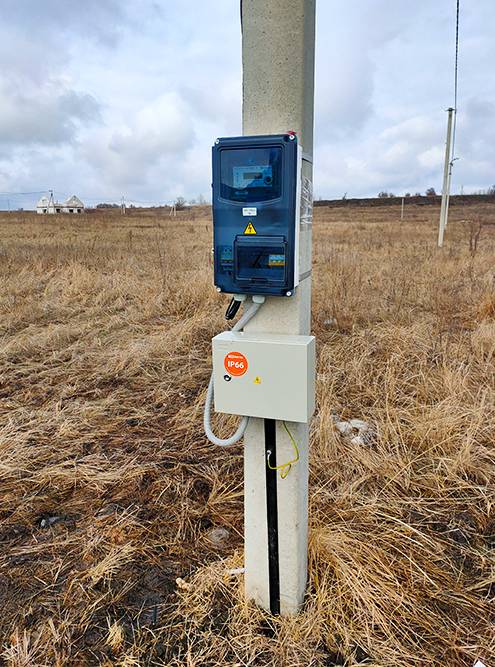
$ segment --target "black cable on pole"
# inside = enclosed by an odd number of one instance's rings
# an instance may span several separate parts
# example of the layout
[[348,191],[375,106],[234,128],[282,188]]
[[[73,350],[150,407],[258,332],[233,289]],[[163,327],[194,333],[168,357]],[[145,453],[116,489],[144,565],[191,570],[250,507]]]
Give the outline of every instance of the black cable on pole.
[[452,161],[453,161],[455,153],[456,128],[458,99],[458,64],[459,42],[459,20],[460,0],[457,0],[456,7],[456,27],[455,50],[455,63],[454,86],[454,115],[452,139]]
[[[265,453],[265,466],[267,525],[268,555],[269,600],[270,612],[274,615],[280,615],[280,574],[279,551],[278,516],[277,472],[276,447],[276,421],[272,419],[264,419]],[[270,459],[272,463],[269,465]]]

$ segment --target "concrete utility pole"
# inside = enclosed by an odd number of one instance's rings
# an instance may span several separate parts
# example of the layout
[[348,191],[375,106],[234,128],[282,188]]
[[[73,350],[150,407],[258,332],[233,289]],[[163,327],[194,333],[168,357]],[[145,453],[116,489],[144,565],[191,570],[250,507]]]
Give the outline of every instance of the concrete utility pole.
[[[309,334],[311,313],[312,158],[313,150],[315,11],[315,0],[242,0],[243,134],[248,135],[285,133],[291,130],[296,132],[303,149],[302,184],[306,204],[301,212],[299,258],[300,284],[291,298],[269,297],[261,310],[245,328],[248,333]],[[287,424],[298,445],[300,458],[284,480],[276,471],[268,469],[266,442],[276,440],[275,453],[277,466],[293,459],[294,449],[283,422],[273,422],[268,428],[275,432],[267,433],[267,420],[251,418],[244,437],[245,521],[245,595],[272,613],[290,614],[297,612],[302,604],[306,589],[307,574],[308,494],[308,460],[309,424],[291,422]]]
[[404,212],[405,198],[406,197],[402,196],[401,203],[401,222],[403,221],[404,217]]
[[451,146],[452,136],[453,108],[448,108],[448,120],[446,144],[445,154],[443,182],[441,207],[438,238],[438,248],[443,246],[444,235],[446,224],[449,193],[449,186],[450,182],[449,175],[449,171],[451,163]]

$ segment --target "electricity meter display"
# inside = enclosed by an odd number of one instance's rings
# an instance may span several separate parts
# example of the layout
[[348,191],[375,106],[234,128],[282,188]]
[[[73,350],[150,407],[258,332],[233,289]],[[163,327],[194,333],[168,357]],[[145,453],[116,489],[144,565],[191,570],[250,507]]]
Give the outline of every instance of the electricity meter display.
[[282,164],[282,151],[280,147],[267,147],[260,148],[223,149],[220,153],[220,196],[227,201],[249,202],[254,203],[276,199],[281,196]]
[[301,151],[295,135],[277,135],[249,136],[218,139],[213,148],[213,208],[215,275],[215,284],[219,290],[231,293],[280,295],[291,296],[298,283],[297,251],[299,240],[300,172]]
[[249,165],[237,166],[233,167],[233,188],[238,189],[261,187],[270,188],[273,181],[273,170],[272,165],[268,164],[269,165],[259,165],[253,166]]

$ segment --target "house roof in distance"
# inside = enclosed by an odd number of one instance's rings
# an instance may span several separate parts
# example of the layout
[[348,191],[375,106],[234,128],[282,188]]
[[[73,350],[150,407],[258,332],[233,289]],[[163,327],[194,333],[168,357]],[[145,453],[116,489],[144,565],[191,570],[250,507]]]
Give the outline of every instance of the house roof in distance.
[[75,195],[70,196],[65,202],[64,206],[77,207],[84,207],[84,206],[83,202]]

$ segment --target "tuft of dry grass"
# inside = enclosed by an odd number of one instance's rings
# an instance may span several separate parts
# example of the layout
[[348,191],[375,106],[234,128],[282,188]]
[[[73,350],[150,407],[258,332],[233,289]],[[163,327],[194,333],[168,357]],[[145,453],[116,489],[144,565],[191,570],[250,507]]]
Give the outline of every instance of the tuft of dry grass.
[[[204,441],[201,416],[210,361],[210,338],[224,327],[225,298],[217,296],[211,282],[211,222],[207,207],[180,212],[176,219],[139,210],[126,217],[105,212],[76,219],[5,213],[0,219],[0,539],[1,659],[8,667],[88,665],[204,667],[222,665],[426,667],[469,667],[479,658],[489,667],[495,663],[495,492],[495,317],[494,226],[485,225],[474,249],[471,222],[493,223],[492,205],[453,207],[443,251],[435,249],[437,213],[434,207],[406,206],[406,220],[400,224],[400,207],[315,209],[313,328],[318,340],[317,412],[311,428],[310,559],[308,592],[303,612],[295,618],[274,618],[243,600],[242,589],[242,446],[223,453]],[[336,418],[368,420],[377,435],[363,445],[353,444],[334,427]],[[222,418],[219,427],[230,430],[236,419]],[[226,539],[210,539],[218,527]]]

